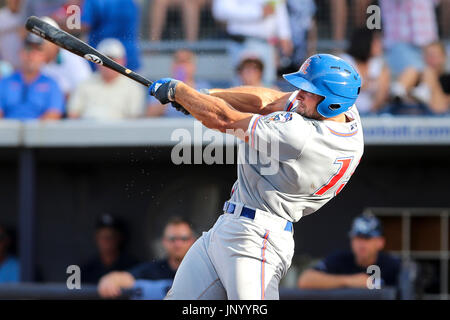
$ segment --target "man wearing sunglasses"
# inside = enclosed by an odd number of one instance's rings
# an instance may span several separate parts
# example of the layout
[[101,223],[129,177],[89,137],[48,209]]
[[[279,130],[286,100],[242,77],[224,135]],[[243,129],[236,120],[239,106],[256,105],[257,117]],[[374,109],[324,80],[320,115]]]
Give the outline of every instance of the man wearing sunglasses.
[[133,296],[133,298],[140,299],[161,299],[165,296],[173,281],[176,271],[185,255],[194,242],[196,238],[189,222],[181,217],[174,217],[168,221],[164,230],[162,238],[162,245],[166,254],[164,259],[151,261],[140,264],[126,272],[113,272],[106,275],[99,281],[98,291],[101,297],[106,298],[116,298],[122,295],[122,289],[135,289],[138,294]]

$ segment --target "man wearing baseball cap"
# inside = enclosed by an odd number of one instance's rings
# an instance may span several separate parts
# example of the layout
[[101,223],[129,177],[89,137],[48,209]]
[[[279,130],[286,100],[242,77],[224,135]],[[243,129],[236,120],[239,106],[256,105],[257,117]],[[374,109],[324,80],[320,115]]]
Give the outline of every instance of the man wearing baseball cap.
[[127,270],[140,262],[125,251],[125,245],[127,238],[126,225],[122,220],[109,214],[102,214],[97,219],[95,226],[95,232],[94,237],[96,245],[97,251],[95,255],[83,265],[81,266],[82,280],[85,283],[97,283],[101,277],[110,272],[115,271],[120,271]]
[[351,243],[351,250],[345,251],[340,251],[332,254],[322,260],[312,268],[302,273],[298,282],[299,287],[305,289],[319,289],[350,288],[367,288],[367,279],[373,272],[367,273],[367,268],[372,265],[380,267],[381,286],[398,286],[398,277],[401,267],[400,260],[382,251],[385,245],[385,240],[383,233],[381,222],[374,215],[360,215],[354,219],[349,235]]
[[37,119],[48,120],[61,118],[64,112],[64,97],[62,92],[55,80],[41,73],[45,60],[45,56],[43,50],[43,39],[31,33],[25,38],[24,47],[20,52],[21,66],[20,70],[5,78],[0,81],[0,118],[4,118],[24,120]]

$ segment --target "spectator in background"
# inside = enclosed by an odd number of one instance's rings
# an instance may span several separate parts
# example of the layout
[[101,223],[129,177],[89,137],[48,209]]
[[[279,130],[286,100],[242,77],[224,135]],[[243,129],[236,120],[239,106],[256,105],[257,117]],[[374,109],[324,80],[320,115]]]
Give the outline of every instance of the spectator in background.
[[[56,80],[66,97],[70,95],[81,82],[86,80],[91,74],[91,68],[86,60],[66,50],[62,50],[54,44],[48,41],[44,41],[43,47],[46,58],[46,64],[41,71],[46,75]],[[51,25],[59,29],[59,25],[52,19],[48,17],[43,17],[42,19]]]
[[24,46],[20,53],[21,63],[21,70],[7,77],[0,80],[0,117],[20,120],[37,119],[48,120],[61,118],[64,112],[64,96],[56,81],[42,74],[41,69],[45,62],[45,55],[43,49],[43,39],[33,34],[29,33],[25,39]]
[[[289,17],[294,49],[291,59],[291,64],[297,66],[302,64],[306,58],[314,54],[316,50],[317,38],[317,29],[314,17],[316,12],[316,6],[314,0],[288,0],[287,2]],[[294,67],[293,72],[297,71]]]
[[382,112],[393,114],[432,114],[432,111],[425,105],[409,98],[408,95],[408,89],[416,85],[416,74],[424,71],[425,65],[423,57],[423,47],[438,40],[438,29],[435,8],[440,0],[399,0],[395,1],[383,0],[379,0],[382,16],[384,43],[386,60],[390,68],[393,81],[390,88],[390,93],[392,104]]
[[4,283],[15,282],[20,282],[20,265],[18,259],[10,254],[10,248],[12,239],[10,234],[5,227],[0,225],[0,284]]
[[163,30],[166,23],[167,13],[168,8],[171,7],[176,6],[181,8],[183,24],[183,28],[185,32],[185,39],[189,41],[197,41],[198,37],[200,21],[200,16],[201,10],[208,0],[153,0],[152,7],[150,5],[149,18],[151,22],[150,27],[150,39],[153,41],[160,41]]
[[[438,0],[379,0],[382,16],[384,44],[386,52],[386,57],[389,67],[392,72],[394,78],[396,78],[406,69],[412,67],[420,71],[424,70],[424,63],[422,55],[422,47],[438,40],[438,33],[435,9]],[[393,94],[402,93],[402,88],[396,86],[392,86]]]
[[298,66],[302,64],[306,58],[314,54],[316,50],[317,42],[317,27],[314,17],[316,10],[316,5],[314,0],[287,0],[287,6],[293,45],[293,52],[289,57],[281,53],[278,64],[277,85],[282,91],[295,91],[296,89],[283,79],[281,75],[292,73],[298,71]]
[[[426,105],[431,113],[436,114],[444,114],[449,112],[450,108],[450,75],[446,69],[446,59],[447,59],[445,46],[440,42],[436,41],[424,47],[423,51],[425,63],[425,66],[422,72],[418,69],[411,67],[407,68],[398,79],[395,85],[400,86],[402,90],[397,93],[397,104],[409,104],[420,103]],[[397,107],[398,112],[400,112],[400,107]]]
[[363,28],[354,30],[347,53],[341,55],[342,58],[352,64],[360,74],[363,80],[361,90],[356,102],[356,104],[361,115],[376,113],[384,107],[387,102],[389,97],[390,81],[390,72],[388,67],[383,60],[383,49],[381,36],[379,32]]
[[126,66],[130,69],[137,71],[140,66],[140,61],[138,43],[139,21],[139,6],[136,0],[85,0],[81,9],[82,19],[82,30],[88,33],[88,41],[91,46],[96,47],[103,39],[110,38],[115,38],[121,41],[126,50],[127,61]]
[[126,272],[114,272],[106,275],[101,279],[97,290],[102,298],[115,298],[121,296],[121,289],[138,288],[142,288],[148,298],[158,299],[162,299],[170,287],[176,272],[185,255],[194,242],[195,238],[194,232],[187,220],[177,217],[173,217],[168,222],[165,227],[163,232],[162,243],[167,255],[166,259],[143,263]]
[[285,1],[277,0],[272,1],[250,0],[245,1],[235,0],[213,0],[212,10],[214,18],[219,21],[226,23],[227,32],[233,44],[229,47],[233,67],[236,67],[243,51],[250,51],[259,52],[264,63],[265,69],[263,79],[265,86],[271,86],[275,83],[276,77],[276,46],[279,46],[283,55],[290,56],[293,51],[293,45],[291,39],[291,32],[289,22],[289,18]]
[[[429,105],[429,106],[434,113],[439,114],[448,113],[450,110],[450,73],[446,67],[447,56],[445,47],[442,42],[434,42],[424,48],[424,53],[426,66],[421,78],[419,86],[417,88],[415,96],[420,101]],[[424,95],[420,95],[420,87],[424,88]]]
[[108,214],[100,215],[95,227],[95,241],[98,252],[95,256],[84,265],[81,268],[82,279],[84,283],[98,283],[99,279],[106,274],[113,271],[121,271],[129,269],[137,263],[136,259],[130,256],[124,251],[124,247],[126,240],[126,234],[123,222]]
[[[349,0],[329,0],[330,6],[330,14],[332,22],[332,36],[334,41],[342,42],[346,37],[348,21],[348,16],[349,12],[347,2]],[[351,0],[351,7],[352,8],[351,15],[351,20],[354,27],[359,28],[364,26],[366,22],[367,16],[367,9],[375,0]]]
[[[142,113],[145,99],[145,91],[140,85],[120,74],[103,66],[99,66],[98,70],[88,79],[80,84],[68,101],[68,112],[69,118],[77,118],[101,120],[116,120],[139,117]],[[124,65],[126,61],[126,56],[125,49],[119,40],[113,39],[104,39],[98,46],[98,50],[111,58],[119,64]]]
[[[193,88],[199,90],[208,88],[209,84],[203,81],[200,81],[195,78],[196,70],[196,63],[195,54],[191,51],[186,49],[176,50],[174,54],[171,69],[171,74],[173,78],[182,81]],[[161,104],[157,99],[152,96],[148,98],[147,116],[152,117],[166,116],[167,117],[186,117],[183,113],[179,112],[175,109]]]
[[440,22],[441,38],[446,39],[450,38],[450,0],[440,0],[440,8],[439,6],[440,14]]
[[257,55],[247,54],[242,57],[240,62],[237,68],[237,72],[239,77],[240,82],[239,85],[246,86],[262,87],[263,86],[262,82],[262,78],[264,69],[264,65],[261,59]]
[[382,230],[381,222],[374,215],[362,215],[355,218],[349,235],[351,239],[351,251],[342,251],[332,254],[321,261],[313,268],[305,271],[301,274],[298,282],[298,286],[303,289],[324,289],[347,288],[367,288],[367,281],[369,276],[367,273],[367,268],[372,265],[376,265],[380,268],[381,288],[385,286],[397,286],[399,282],[399,277],[401,269],[401,263],[399,259],[383,252],[385,241]]
[[25,16],[27,17],[32,16],[36,16],[40,17],[45,16],[49,16],[65,3],[66,0],[23,0],[26,1],[25,10]]
[[22,35],[24,31],[24,16],[22,8],[22,0],[6,0],[6,6],[0,9],[0,58],[9,63],[17,70],[20,66],[20,55],[19,53],[23,45]]

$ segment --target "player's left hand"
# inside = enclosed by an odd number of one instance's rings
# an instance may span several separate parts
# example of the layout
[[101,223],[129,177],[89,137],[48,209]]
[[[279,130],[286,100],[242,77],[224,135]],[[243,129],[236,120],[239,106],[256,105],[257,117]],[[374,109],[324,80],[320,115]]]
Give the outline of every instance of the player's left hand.
[[160,101],[161,104],[166,104],[175,100],[175,92],[177,84],[181,81],[170,78],[163,78],[154,82],[149,88],[149,93],[153,96]]

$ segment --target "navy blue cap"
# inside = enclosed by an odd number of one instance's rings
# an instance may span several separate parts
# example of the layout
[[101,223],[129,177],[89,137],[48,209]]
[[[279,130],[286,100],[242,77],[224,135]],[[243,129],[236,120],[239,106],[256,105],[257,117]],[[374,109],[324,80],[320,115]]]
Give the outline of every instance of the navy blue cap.
[[353,220],[352,227],[349,233],[349,237],[362,237],[367,238],[378,237],[383,236],[383,232],[382,227],[380,220],[373,215],[369,214],[364,214],[357,217]]

